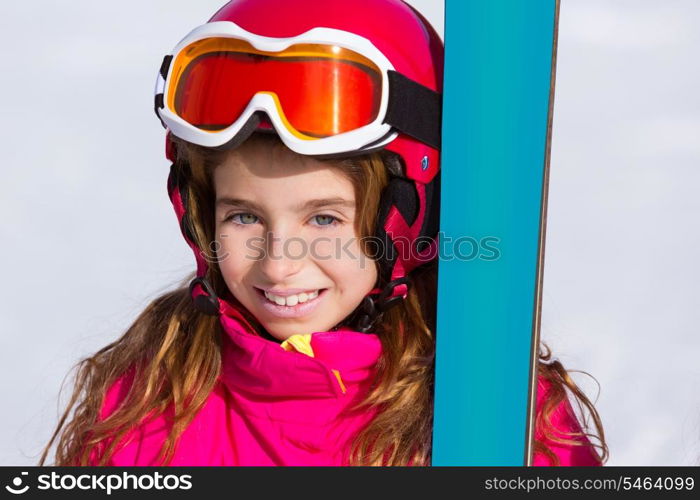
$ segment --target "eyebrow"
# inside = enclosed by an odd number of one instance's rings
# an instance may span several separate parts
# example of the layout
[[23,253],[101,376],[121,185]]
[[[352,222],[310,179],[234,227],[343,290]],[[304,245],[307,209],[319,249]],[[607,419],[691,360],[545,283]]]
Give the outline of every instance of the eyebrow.
[[[315,199],[305,201],[297,206],[295,210],[300,211],[311,209],[317,209],[331,207],[342,207],[350,209],[355,208],[355,202],[353,201],[338,197],[333,198]],[[262,211],[262,208],[256,203],[249,200],[226,197],[216,199],[216,207],[222,206],[239,207]]]

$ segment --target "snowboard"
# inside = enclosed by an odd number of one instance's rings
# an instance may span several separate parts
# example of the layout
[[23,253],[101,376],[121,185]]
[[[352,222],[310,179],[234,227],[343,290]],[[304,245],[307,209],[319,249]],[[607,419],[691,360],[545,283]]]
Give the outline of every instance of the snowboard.
[[539,339],[548,180],[559,0],[445,0],[445,63],[443,105],[440,241],[436,334],[435,387],[432,465],[522,466],[531,464],[534,428],[537,350]]

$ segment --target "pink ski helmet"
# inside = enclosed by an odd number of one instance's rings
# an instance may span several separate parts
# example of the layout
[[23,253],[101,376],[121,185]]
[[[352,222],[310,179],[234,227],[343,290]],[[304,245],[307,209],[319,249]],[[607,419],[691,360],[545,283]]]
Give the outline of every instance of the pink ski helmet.
[[[375,257],[380,269],[378,286],[369,293],[350,321],[356,329],[367,332],[381,313],[407,296],[411,271],[437,258],[439,225],[441,97],[444,48],[439,36],[420,13],[400,0],[230,0],[206,24],[194,30],[164,60],[160,70],[155,99],[156,114],[168,131],[166,154],[174,162],[170,133],[189,142],[220,149],[235,147],[257,130],[275,131],[288,146],[300,153],[322,157],[345,157],[383,149],[395,153],[396,164],[389,166],[390,181],[382,194],[375,237],[378,243]],[[211,106],[213,89],[209,87],[198,96],[190,84],[184,98],[176,93],[183,87],[182,78],[199,75],[187,65],[197,60],[196,44],[208,43],[214,37],[223,37],[225,46],[235,37],[236,50],[246,50],[256,56],[278,55],[302,44],[336,44],[351,50],[354,60],[373,68],[367,86],[382,82],[372,93],[379,96],[367,118],[347,134],[357,142],[337,141],[332,132],[308,140],[287,115],[280,121],[283,98],[255,103],[259,95],[240,97],[247,106],[244,113],[237,108],[233,117],[220,126],[194,122],[220,120],[222,106]],[[177,171],[173,163],[168,181],[168,191],[183,233],[197,260],[197,276],[189,286],[196,308],[207,314],[236,314],[231,305],[217,296],[205,277],[209,264],[191,234],[184,199],[187,173]],[[352,89],[362,89],[365,84],[353,79]],[[215,74],[221,79],[226,72],[219,67]],[[224,88],[228,100],[228,89],[218,81],[217,89]],[[198,68],[201,81],[207,70]],[[273,90],[280,96],[288,89]],[[211,55],[202,52],[200,60]],[[192,57],[181,56],[188,50]],[[237,67],[228,71],[235,76]],[[224,49],[219,43],[217,55]]]

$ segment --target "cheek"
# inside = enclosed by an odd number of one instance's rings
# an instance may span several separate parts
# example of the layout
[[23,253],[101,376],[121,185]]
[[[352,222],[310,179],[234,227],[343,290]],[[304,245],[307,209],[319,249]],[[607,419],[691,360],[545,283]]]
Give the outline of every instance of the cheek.
[[335,260],[339,258],[340,253],[337,249],[342,248],[342,238],[318,237],[309,241],[309,253],[311,258],[317,261],[324,262]]
[[264,244],[262,238],[247,236],[243,237],[231,232],[219,233],[217,240],[217,249],[216,256],[219,267],[225,279],[239,277],[246,273],[251,266],[263,255]]
[[377,275],[376,268],[376,262],[362,252],[362,246],[357,237],[335,238],[328,251],[334,258],[326,260],[324,265],[336,275],[342,275],[351,282],[363,286],[373,285],[376,280]]

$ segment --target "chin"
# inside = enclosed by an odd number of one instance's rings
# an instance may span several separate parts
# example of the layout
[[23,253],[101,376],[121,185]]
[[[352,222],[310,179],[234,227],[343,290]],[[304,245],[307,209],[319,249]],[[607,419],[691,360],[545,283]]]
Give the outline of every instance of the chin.
[[281,343],[294,334],[294,333],[285,329],[273,328],[263,325],[268,335],[273,339]]
[[284,325],[276,324],[278,325],[263,324],[263,326],[269,335],[275,339],[281,342],[296,334],[310,334],[316,332],[321,332],[330,331],[334,325],[326,326],[322,324],[312,322],[305,325],[293,324]]

